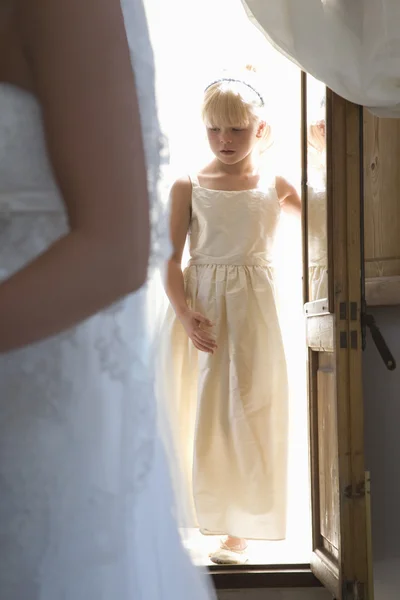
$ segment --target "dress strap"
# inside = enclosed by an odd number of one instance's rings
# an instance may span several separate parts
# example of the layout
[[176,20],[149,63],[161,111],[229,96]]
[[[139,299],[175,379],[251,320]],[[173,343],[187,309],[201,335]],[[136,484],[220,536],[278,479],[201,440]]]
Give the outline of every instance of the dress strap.
[[259,184],[260,189],[266,190],[267,191],[271,189],[276,190],[276,175],[274,172],[266,171],[261,174]]
[[191,181],[193,187],[200,187],[200,186],[197,174],[193,173],[188,175]]

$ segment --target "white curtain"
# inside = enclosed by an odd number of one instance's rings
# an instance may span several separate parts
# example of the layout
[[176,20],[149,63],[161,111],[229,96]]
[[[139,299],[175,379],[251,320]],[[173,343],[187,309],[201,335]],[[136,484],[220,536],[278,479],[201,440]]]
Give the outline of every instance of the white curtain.
[[242,0],[250,19],[264,34],[274,46],[304,70],[323,82],[337,94],[352,102],[365,106],[378,116],[400,118],[400,0]]

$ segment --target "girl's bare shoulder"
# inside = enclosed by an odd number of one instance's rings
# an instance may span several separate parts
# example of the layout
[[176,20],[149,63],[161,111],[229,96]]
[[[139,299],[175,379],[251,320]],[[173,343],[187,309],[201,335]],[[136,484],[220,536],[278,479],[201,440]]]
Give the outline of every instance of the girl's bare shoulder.
[[192,187],[192,182],[190,176],[187,175],[177,178],[170,189],[170,201],[172,205],[181,209],[191,206]]

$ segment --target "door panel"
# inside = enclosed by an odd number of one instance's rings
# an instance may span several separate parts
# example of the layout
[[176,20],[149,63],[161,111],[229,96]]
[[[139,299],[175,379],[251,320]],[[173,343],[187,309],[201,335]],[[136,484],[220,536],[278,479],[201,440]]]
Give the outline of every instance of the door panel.
[[[359,108],[326,90],[326,138],[327,160],[326,187],[326,237],[328,264],[327,297],[306,303],[305,308],[309,377],[310,455],[312,489],[313,543],[311,569],[337,600],[367,600],[368,565],[367,548],[367,527],[364,476],[363,427],[363,403],[362,399],[360,309],[361,305],[360,230],[360,138],[361,112]],[[303,243],[309,247],[311,220],[310,203],[315,197],[309,195],[309,166],[303,155],[303,201],[304,205],[303,228]],[[307,86],[309,76],[303,75],[303,103],[310,104],[308,94],[315,86]],[[309,280],[304,289],[310,288],[308,262],[304,266],[304,277]],[[303,124],[303,135],[310,129]],[[303,150],[307,149],[307,141],[303,139]],[[310,254],[306,249],[303,254],[309,259]],[[304,300],[313,298],[309,292]],[[303,113],[307,119],[307,109]]]
[[320,352],[318,357],[317,386],[318,392],[317,396],[318,430],[318,454],[320,495],[321,535],[325,549],[337,558],[338,556],[340,522],[339,518],[338,469],[337,457],[338,453],[338,442],[336,400],[334,392],[335,388],[335,357],[333,352]]
[[369,565],[367,530],[369,517],[367,509],[365,482],[364,439],[364,415],[362,381],[361,294],[361,226],[361,196],[363,172],[361,145],[362,141],[363,113],[361,108],[353,104],[345,102],[346,116],[346,130],[347,228],[348,317],[349,337],[349,406],[351,465],[351,493],[354,498],[348,499],[351,508],[350,517],[352,525],[351,538],[348,542],[353,562],[352,567],[353,579],[365,583],[365,595],[367,594]]
[[366,299],[368,305],[400,305],[400,205],[399,201],[400,179],[400,170],[398,166],[398,157],[400,153],[400,121],[396,119],[386,119],[373,116],[369,111],[365,110],[363,115],[364,127],[364,149],[365,243]]

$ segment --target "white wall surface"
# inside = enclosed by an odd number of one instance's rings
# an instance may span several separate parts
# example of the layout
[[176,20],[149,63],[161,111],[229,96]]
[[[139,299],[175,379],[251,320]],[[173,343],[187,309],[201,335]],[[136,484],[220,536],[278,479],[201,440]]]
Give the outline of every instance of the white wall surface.
[[398,600],[400,596],[400,306],[371,310],[398,364],[397,370],[390,372],[386,370],[369,335],[368,346],[364,356],[364,387],[367,466],[371,472],[372,500],[372,516],[375,592],[375,600]]
[[331,600],[332,598],[330,594],[324,589],[320,588],[301,588],[297,589],[279,589],[257,590],[241,590],[220,592],[218,599],[221,600]]

